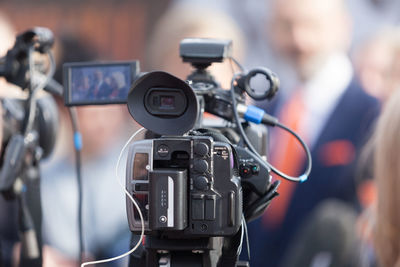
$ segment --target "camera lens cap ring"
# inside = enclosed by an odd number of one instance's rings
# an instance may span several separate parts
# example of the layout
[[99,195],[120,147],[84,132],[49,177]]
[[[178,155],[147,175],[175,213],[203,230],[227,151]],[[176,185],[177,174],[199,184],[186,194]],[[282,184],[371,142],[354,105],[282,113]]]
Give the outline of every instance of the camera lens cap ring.
[[[245,90],[249,96],[256,100],[259,100],[270,99],[275,95],[279,88],[280,83],[278,78],[276,74],[269,70],[269,69],[261,67],[259,67],[249,71],[246,75],[244,79],[244,84]],[[252,89],[250,85],[250,81],[255,75],[260,74],[264,76],[268,80],[269,84],[269,88],[266,90],[261,94],[256,94],[254,89]]]

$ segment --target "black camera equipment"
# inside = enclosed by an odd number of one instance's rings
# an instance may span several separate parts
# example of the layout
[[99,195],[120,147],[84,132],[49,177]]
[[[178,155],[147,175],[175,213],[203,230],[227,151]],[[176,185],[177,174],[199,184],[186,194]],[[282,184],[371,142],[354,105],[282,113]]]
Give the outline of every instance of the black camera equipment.
[[[134,142],[130,147],[127,163],[126,180],[126,188],[139,205],[140,211],[135,209],[131,200],[127,198],[127,211],[130,228],[134,234],[141,234],[143,230],[146,235],[144,247],[140,250],[135,251],[131,258],[131,266],[248,266],[248,263],[238,261],[243,239],[245,222],[260,216],[275,196],[279,181],[271,182],[270,172],[271,168],[252,145],[245,132],[252,132],[252,125],[249,121],[271,125],[280,125],[276,119],[256,108],[245,106],[245,93],[257,100],[272,98],[278,89],[279,82],[275,74],[264,68],[260,68],[234,75],[231,90],[223,90],[206,69],[214,62],[221,62],[226,58],[231,58],[231,41],[208,39],[184,39],[180,46],[180,54],[184,62],[189,62],[195,69],[185,82],[167,73],[158,71],[142,74],[133,84],[127,100],[128,108],[133,118],[145,128],[161,136],[155,139]],[[226,120],[226,125],[206,129],[202,116],[205,111]],[[269,87],[260,93],[250,87],[250,80],[258,74],[263,75],[268,82]],[[290,177],[285,177],[299,182],[302,178]],[[310,161],[306,176],[312,166]],[[308,148],[302,143],[308,155]],[[244,115],[244,120],[238,117]]]
[[[247,72],[231,56],[231,41],[211,39],[184,39],[180,46],[180,54],[184,62],[189,62],[194,68],[186,82],[168,73],[159,71],[140,73],[138,62],[130,63],[134,68],[127,68],[125,63],[91,64],[64,64],[65,104],[70,106],[79,105],[99,105],[126,102],[130,113],[136,121],[148,130],[152,139],[137,141],[130,145],[126,168],[127,211],[129,226],[133,233],[130,266],[202,266],[206,267],[223,266],[248,266],[248,262],[238,262],[246,227],[246,223],[260,216],[276,195],[280,181],[271,181],[270,170],[286,179],[298,182],[306,180],[311,169],[311,157],[308,149],[299,136],[257,107],[247,106],[245,100],[246,94],[257,100],[271,99],[278,90],[279,81],[276,75],[266,68],[256,68]],[[296,177],[289,176],[275,168],[266,161],[266,127],[258,127],[254,124],[263,124],[282,128],[294,135],[302,145],[308,157],[308,165],[303,175]],[[230,90],[223,89],[206,68],[215,62],[221,62],[228,58],[240,68],[241,72],[233,76]],[[117,76],[126,83],[133,82],[126,99],[107,97],[125,92],[124,88],[116,86]],[[251,87],[251,79],[259,74],[267,80],[267,87],[257,91]],[[218,125],[203,118],[204,111],[223,119]],[[144,245],[139,246],[145,233]],[[119,257],[100,261],[104,262],[123,257]]]
[[[0,178],[0,191],[4,198],[10,202],[17,201],[19,210],[18,227],[21,239],[20,266],[42,266],[42,257],[41,216],[39,161],[50,154],[54,147],[58,125],[58,111],[54,100],[48,93],[40,93],[44,87],[48,92],[60,95],[62,94],[62,88],[51,80],[55,67],[54,61],[50,49],[54,41],[52,32],[45,28],[36,27],[17,36],[14,47],[10,49],[5,57],[0,59],[0,76],[5,77],[7,81],[16,85],[25,90],[26,98],[20,99],[5,98],[1,99],[3,112],[2,116],[3,120],[3,130]],[[44,74],[38,67],[35,60],[36,53],[49,55],[50,63],[49,70]]]

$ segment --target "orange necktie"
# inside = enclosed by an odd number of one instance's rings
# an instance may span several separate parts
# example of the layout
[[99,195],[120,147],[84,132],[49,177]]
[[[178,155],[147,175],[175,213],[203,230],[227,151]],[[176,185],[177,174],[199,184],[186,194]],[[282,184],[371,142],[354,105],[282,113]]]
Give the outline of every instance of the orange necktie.
[[[278,129],[277,135],[275,137],[271,142],[275,142],[273,152],[274,152],[270,157],[272,165],[287,174],[293,176],[298,176],[301,170],[300,169],[303,164],[305,157],[304,152],[299,142],[291,135],[284,130]],[[264,213],[262,219],[263,225],[267,228],[274,229],[283,221],[293,193],[295,188],[296,183],[284,179],[274,174],[272,174],[274,179],[280,178],[281,182],[278,191],[280,195],[272,201],[270,206]],[[305,107],[300,94],[296,92],[282,108],[279,115],[280,122],[299,134],[300,123],[305,111]]]

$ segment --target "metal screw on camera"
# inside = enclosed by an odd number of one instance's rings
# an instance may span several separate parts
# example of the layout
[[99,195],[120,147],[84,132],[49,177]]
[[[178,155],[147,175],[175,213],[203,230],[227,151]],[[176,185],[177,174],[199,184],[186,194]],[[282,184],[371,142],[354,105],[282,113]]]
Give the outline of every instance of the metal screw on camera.
[[161,223],[166,223],[167,221],[167,217],[165,216],[161,216],[160,215],[159,220]]

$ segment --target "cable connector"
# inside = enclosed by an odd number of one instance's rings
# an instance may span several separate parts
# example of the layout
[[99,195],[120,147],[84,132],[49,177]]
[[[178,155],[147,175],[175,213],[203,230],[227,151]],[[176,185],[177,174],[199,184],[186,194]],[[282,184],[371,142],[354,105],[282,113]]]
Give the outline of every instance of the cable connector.
[[75,132],[74,135],[74,145],[76,149],[76,150],[81,151],[82,149],[83,144],[82,143],[82,137],[80,133],[81,132]]
[[307,181],[308,177],[308,176],[304,174],[305,175],[300,176],[300,181],[301,183]]
[[272,126],[276,126],[278,122],[278,119],[268,114],[263,110],[262,109],[255,106],[250,105],[248,106],[242,104],[238,104],[237,107],[238,114],[244,117],[245,120],[248,121],[258,124],[263,123]]

